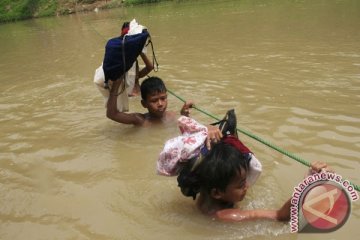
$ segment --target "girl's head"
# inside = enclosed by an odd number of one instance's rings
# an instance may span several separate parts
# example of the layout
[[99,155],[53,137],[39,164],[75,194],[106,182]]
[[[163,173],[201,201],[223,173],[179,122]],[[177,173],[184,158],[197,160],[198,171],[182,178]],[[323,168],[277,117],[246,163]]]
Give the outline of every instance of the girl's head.
[[189,168],[184,168],[180,174],[178,180],[183,193],[186,195],[195,197],[198,192],[202,194],[207,195],[215,199],[230,203],[241,201],[245,196],[247,188],[246,177],[249,165],[248,159],[235,147],[227,143],[219,142],[213,146],[210,152],[206,155],[198,166],[193,170],[189,172]]

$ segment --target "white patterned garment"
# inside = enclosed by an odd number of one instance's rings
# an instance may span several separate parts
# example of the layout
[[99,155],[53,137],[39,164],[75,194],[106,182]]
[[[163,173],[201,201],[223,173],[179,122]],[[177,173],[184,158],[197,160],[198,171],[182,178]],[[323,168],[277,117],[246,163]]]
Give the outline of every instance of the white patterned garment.
[[[206,126],[200,124],[193,119],[185,116],[181,116],[178,120],[178,125],[180,129],[182,135],[171,139],[166,142],[157,162],[157,173],[160,175],[170,176],[174,176],[178,175],[180,164],[189,160],[195,157],[199,156],[201,150],[204,145],[208,134],[208,130]],[[262,164],[255,156],[251,151],[250,154],[251,158],[249,164],[249,169],[247,177],[247,181],[249,185],[253,185],[256,181],[262,171]],[[242,141],[236,140],[240,142]]]
[[207,137],[207,127],[197,122],[193,119],[185,116],[181,116],[178,120],[178,124],[180,131],[182,135],[171,139],[166,142],[164,148],[160,154],[159,158],[157,162],[157,173],[161,175],[170,176],[174,176],[178,174],[179,163],[184,162],[190,159],[199,155],[201,147],[203,146]]

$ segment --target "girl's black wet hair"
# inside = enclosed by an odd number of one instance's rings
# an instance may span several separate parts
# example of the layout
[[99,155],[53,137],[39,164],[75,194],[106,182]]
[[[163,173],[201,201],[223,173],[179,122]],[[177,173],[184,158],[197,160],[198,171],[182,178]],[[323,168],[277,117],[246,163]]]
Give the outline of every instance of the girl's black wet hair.
[[215,188],[224,191],[231,181],[237,174],[241,173],[241,169],[245,169],[245,175],[249,167],[249,162],[245,155],[234,147],[224,142],[219,142],[213,146],[211,150],[204,158],[198,166],[192,171],[191,170],[194,160],[189,161],[187,166],[182,169],[178,177],[178,184],[182,192],[186,196],[191,196],[194,200],[197,194],[202,190],[210,194],[211,190]]
[[183,167],[179,173],[178,177],[177,178],[179,188],[180,187],[181,191],[184,196],[192,197],[195,201],[197,195],[200,191],[200,182],[197,176],[195,171],[192,171],[192,168],[196,159],[196,158],[190,160],[186,163],[184,163]]
[[149,77],[143,81],[140,88],[141,88],[141,96],[143,100],[146,100],[146,97],[151,94],[155,93],[159,93],[166,92],[167,90],[164,83],[160,78],[156,77]]

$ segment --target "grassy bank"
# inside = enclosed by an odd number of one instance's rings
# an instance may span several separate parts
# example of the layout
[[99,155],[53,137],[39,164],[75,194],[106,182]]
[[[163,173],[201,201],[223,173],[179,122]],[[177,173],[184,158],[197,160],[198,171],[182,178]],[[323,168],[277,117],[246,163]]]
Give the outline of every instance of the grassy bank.
[[109,8],[113,8],[125,5],[130,5],[154,2],[158,2],[162,0],[0,0],[0,22],[12,21],[40,17],[62,15],[85,11],[92,11],[96,8],[103,9]]

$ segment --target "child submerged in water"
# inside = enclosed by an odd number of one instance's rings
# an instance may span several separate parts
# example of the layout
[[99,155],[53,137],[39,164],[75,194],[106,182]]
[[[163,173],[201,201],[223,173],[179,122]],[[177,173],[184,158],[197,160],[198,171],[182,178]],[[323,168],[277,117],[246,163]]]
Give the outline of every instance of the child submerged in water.
[[[220,128],[221,134],[216,134],[211,136],[213,143],[210,150],[206,149],[203,143],[207,136],[205,128],[194,120],[186,117],[181,117],[179,120],[180,129],[183,135],[168,141],[160,155],[157,165],[158,174],[172,176],[178,175],[178,183],[184,196],[190,196],[197,200],[196,205],[201,212],[208,215],[217,217],[219,219],[229,221],[239,221],[261,219],[268,219],[282,221],[288,221],[290,218],[290,198],[281,208],[274,210],[242,210],[234,207],[235,203],[239,202],[243,200],[250,185],[254,183],[261,172],[261,164],[254,155],[238,138],[236,134],[236,118],[233,112],[228,111],[226,118],[220,124]],[[317,172],[327,168],[327,164],[320,162],[314,162],[310,167]]]

